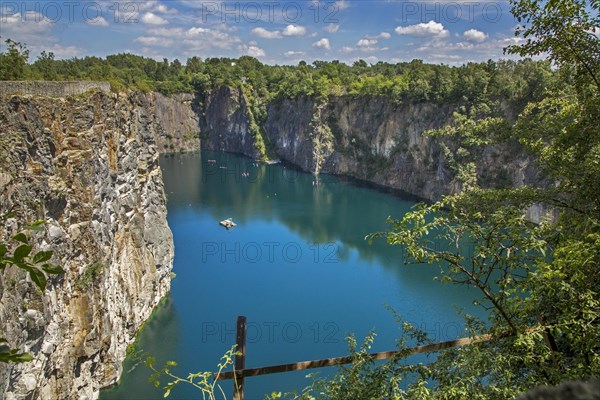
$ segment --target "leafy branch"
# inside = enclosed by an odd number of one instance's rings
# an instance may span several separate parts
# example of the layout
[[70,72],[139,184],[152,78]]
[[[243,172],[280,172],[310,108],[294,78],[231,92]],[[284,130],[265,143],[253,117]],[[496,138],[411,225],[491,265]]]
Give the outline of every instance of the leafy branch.
[[[53,256],[53,251],[39,251],[32,254],[33,246],[30,242],[30,237],[24,232],[29,231],[43,231],[45,222],[40,219],[26,226],[18,233],[10,238],[15,245],[11,246],[3,240],[0,243],[0,273],[10,266],[14,266],[23,270],[28,273],[33,283],[41,290],[45,290],[47,283],[46,273],[54,276],[65,272],[60,266],[48,262]],[[25,362],[30,361],[34,358],[28,353],[24,353],[9,347],[7,339],[0,337],[0,362]],[[16,211],[12,210],[0,217],[0,228],[4,227],[6,221],[16,215]]]
[[173,361],[166,361],[165,365],[159,369],[156,366],[156,361],[155,357],[147,357],[145,361],[145,366],[154,372],[148,380],[157,388],[162,387],[159,378],[162,376],[173,379],[161,388],[165,391],[164,398],[170,396],[171,392],[178,384],[183,383],[188,384],[200,390],[202,394],[202,399],[217,400],[215,393],[217,388],[221,393],[223,399],[227,399],[220,385],[217,384],[218,379],[223,370],[233,363],[234,356],[241,354],[234,351],[237,345],[233,345],[221,358],[221,362],[218,365],[218,370],[214,376],[212,372],[205,372],[189,373],[187,378],[183,378],[171,372],[170,367],[177,367],[177,363]]

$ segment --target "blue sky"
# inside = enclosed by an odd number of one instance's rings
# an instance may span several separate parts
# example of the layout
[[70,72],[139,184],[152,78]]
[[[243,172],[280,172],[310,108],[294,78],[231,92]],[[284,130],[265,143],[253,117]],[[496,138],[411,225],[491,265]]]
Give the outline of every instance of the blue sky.
[[171,60],[177,58],[184,63],[190,57],[235,57],[251,55],[268,64],[296,64],[301,60],[338,60],[348,63],[363,59],[370,63],[409,61],[416,58],[432,63],[459,65],[469,61],[505,58],[502,48],[519,40],[513,35],[516,24],[507,1],[405,1],[401,0],[273,1],[148,0],[144,1],[100,0],[93,1],[75,0],[54,1],[0,0],[0,37],[26,43],[34,60],[42,50],[54,52],[57,58],[82,57],[88,55],[104,56],[122,52],[129,52],[161,60],[164,56]]

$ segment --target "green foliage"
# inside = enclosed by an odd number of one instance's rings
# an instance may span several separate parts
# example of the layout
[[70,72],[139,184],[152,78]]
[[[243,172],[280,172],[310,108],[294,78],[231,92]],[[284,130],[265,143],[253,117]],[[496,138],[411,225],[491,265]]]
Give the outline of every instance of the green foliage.
[[171,372],[171,368],[176,367],[177,363],[173,361],[166,361],[163,367],[159,368],[156,367],[156,359],[153,357],[147,357],[145,361],[145,366],[154,372],[148,380],[157,388],[161,388],[160,378],[165,376],[169,381],[162,388],[165,391],[164,398],[169,397],[173,389],[181,383],[188,384],[198,389],[202,395],[202,399],[216,400],[218,395],[216,391],[218,389],[223,399],[227,399],[220,385],[217,384],[219,375],[229,366],[233,366],[234,357],[240,353],[235,352],[236,344],[221,357],[221,361],[217,366],[217,373],[207,372],[189,373],[186,378],[182,378]]
[[[549,62],[492,63],[468,65],[458,71],[460,87],[453,90],[463,98],[465,106],[452,126],[430,133],[444,140],[442,148],[457,176],[468,190],[432,204],[420,204],[400,219],[390,219],[391,230],[367,236],[369,240],[385,237],[389,244],[403,246],[406,263],[434,263],[440,267],[440,281],[474,287],[481,295],[476,301],[488,311],[487,321],[464,315],[469,335],[490,334],[492,341],[439,351],[435,360],[426,365],[415,365],[410,376],[404,366],[393,361],[360,369],[358,381],[354,369],[340,369],[333,379],[316,381],[300,395],[288,394],[291,398],[355,398],[346,393],[357,393],[357,398],[509,399],[537,385],[555,385],[563,381],[592,379],[600,374],[600,278],[598,272],[600,261],[600,127],[599,42],[592,32],[599,26],[599,1],[542,1],[512,0],[513,12],[523,26],[518,29],[527,39],[524,44],[510,47],[508,51],[528,56],[546,53],[559,68],[554,75],[570,84],[561,86],[548,70]],[[473,159],[485,148],[496,144],[520,142],[537,161],[551,183],[539,188],[483,189],[472,178]],[[496,96],[507,96],[525,108],[514,122],[498,118],[491,106]],[[553,212],[536,225],[525,218],[530,206],[545,206]],[[401,392],[389,387],[390,382],[408,376],[410,380],[398,386]],[[372,378],[385,375],[384,381]]]
[[[43,227],[44,221],[36,221],[22,228],[22,231],[12,236],[8,241],[0,240],[0,273],[3,273],[5,269],[14,266],[27,272],[32,282],[41,290],[45,290],[47,283],[46,273],[54,276],[65,272],[60,266],[48,263],[53,255],[53,251],[38,251],[32,254],[33,246],[30,242],[30,237],[24,232],[31,231],[43,231]],[[30,354],[21,352],[8,346],[8,341],[4,338],[0,338],[0,362],[24,362],[31,361],[33,358]],[[4,230],[5,223],[8,219],[16,216],[16,212],[11,211],[0,216],[0,233]]]
[[83,272],[80,276],[77,282],[77,286],[81,289],[88,289],[93,283],[100,274],[106,269],[106,265],[99,261],[95,261],[86,267]]
[[522,35],[525,40],[523,44],[510,46],[506,49],[511,53],[523,56],[531,56],[543,54],[548,54],[550,59],[561,67],[574,71],[582,83],[589,82],[595,86],[596,90],[600,90],[600,42],[596,36],[600,25],[600,19],[598,11],[600,6],[597,0],[574,0],[552,1],[511,0],[512,12],[520,24],[516,31],[516,35]]
[[16,349],[10,349],[8,345],[8,341],[4,338],[0,338],[0,362],[10,362],[19,363],[32,361],[33,357],[28,353],[23,353]]
[[[110,55],[105,58],[90,57],[56,60],[53,53],[42,52],[35,62],[27,64],[29,53],[25,46],[9,40],[8,53],[0,53],[0,79],[93,80],[109,81],[113,91],[136,89],[144,91],[158,91],[167,95],[184,92],[195,92],[202,96],[223,86],[244,87],[244,91],[252,94],[261,109],[270,102],[310,95],[320,104],[328,102],[330,97],[349,96],[386,97],[396,106],[408,102],[430,102],[464,105],[466,114],[479,113],[483,116],[500,113],[499,100],[509,101],[521,109],[527,101],[540,99],[548,88],[560,88],[569,82],[555,78],[548,62],[531,60],[470,63],[460,67],[424,64],[421,60],[394,64],[382,62],[372,65],[359,61],[350,66],[338,61],[316,61],[311,65],[302,62],[297,66],[264,65],[255,58],[244,56],[238,59],[226,58],[210,58],[203,60],[196,56],[189,58],[184,66],[179,60],[155,60],[131,54]],[[255,112],[256,121],[260,129],[262,117]]]
[[312,141],[313,149],[312,154],[314,162],[314,173],[318,174],[324,164],[326,157],[333,151],[334,137],[331,129],[323,119],[322,113],[325,106],[325,104],[315,104],[313,115],[310,125],[311,129],[310,137]]
[[0,53],[0,80],[24,80],[27,76],[28,67],[27,63],[29,56],[29,50],[27,50],[24,44],[8,39],[5,42],[7,46],[7,53]]

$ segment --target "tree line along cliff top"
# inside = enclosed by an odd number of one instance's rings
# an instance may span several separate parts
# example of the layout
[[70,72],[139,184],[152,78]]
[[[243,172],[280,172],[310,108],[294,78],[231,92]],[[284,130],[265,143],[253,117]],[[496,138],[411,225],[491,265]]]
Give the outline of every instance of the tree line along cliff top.
[[383,62],[370,65],[362,59],[350,66],[338,61],[315,61],[311,64],[302,61],[297,66],[264,64],[252,57],[244,56],[237,59],[191,57],[184,63],[176,59],[159,61],[131,54],[110,55],[105,58],[90,56],[65,60],[55,59],[54,54],[43,52],[32,62],[26,45],[6,39],[7,51],[0,53],[0,81],[40,80],[49,81],[108,81],[113,91],[132,89],[160,92],[166,94],[202,92],[222,86],[246,88],[262,102],[278,98],[293,98],[302,95],[324,98],[331,96],[383,96],[398,104],[405,102],[430,102],[460,104],[477,108],[476,113],[486,113],[504,99],[521,106],[532,100],[540,100],[548,90],[563,89],[573,84],[569,71],[553,70],[549,61],[534,61],[530,59],[489,61],[480,63],[469,63],[458,67],[426,64],[419,60],[394,64]]

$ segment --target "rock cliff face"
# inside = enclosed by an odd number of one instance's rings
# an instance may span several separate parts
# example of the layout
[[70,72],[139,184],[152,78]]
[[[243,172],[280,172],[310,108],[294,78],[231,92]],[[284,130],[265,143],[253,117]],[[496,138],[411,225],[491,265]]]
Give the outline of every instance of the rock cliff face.
[[[172,236],[166,220],[166,202],[158,159],[160,145],[156,142],[166,134],[156,118],[160,113],[169,115],[168,102],[156,96],[133,93],[116,95],[98,92],[60,99],[55,98],[7,96],[0,98],[0,209],[4,211],[15,205],[29,221],[40,218],[47,221],[45,231],[32,235],[38,248],[54,250],[53,262],[62,266],[66,272],[50,281],[47,291],[42,294],[20,270],[8,268],[0,278],[0,335],[9,338],[11,346],[33,353],[34,361],[22,364],[0,364],[0,399],[96,399],[100,387],[116,382],[121,372],[127,346],[133,342],[135,334],[159,301],[168,291],[174,250]],[[16,220],[10,219],[3,234],[5,238],[17,231]]]
[[202,97],[201,103],[199,104],[201,145],[203,149],[225,151],[243,154],[252,157],[260,157],[254,146],[254,138],[250,132],[250,117],[247,102],[241,90],[228,87],[222,87],[216,91]]
[[[325,104],[316,104],[314,98],[299,96],[298,98],[273,101],[267,105],[267,116],[261,127],[262,133],[274,156],[297,165],[305,171],[320,172],[349,176],[400,190],[425,199],[438,200],[444,194],[458,193],[462,187],[450,167],[442,146],[452,149],[454,143],[444,143],[441,139],[422,136],[423,131],[440,128],[452,121],[455,108],[449,105],[439,105],[431,103],[405,103],[398,106],[387,98],[342,96],[331,99]],[[222,88],[216,92],[205,94],[201,109],[201,146],[207,149],[229,151],[257,157],[253,137],[249,132],[251,118],[248,114],[248,104],[242,92],[234,89]],[[477,163],[478,180],[484,187],[500,183],[514,187],[537,182],[540,178],[533,161],[517,148],[490,146],[483,153]],[[323,132],[330,132],[330,138],[324,137]],[[322,145],[329,139],[331,146]]]
[[165,96],[159,93],[150,93],[146,95],[147,100],[152,106],[152,110],[155,114],[158,122],[163,129],[165,135],[160,135],[157,139],[158,152],[162,153],[188,151],[197,151],[200,147],[200,138],[199,117],[193,106],[194,98],[193,94],[177,94],[170,97]]

